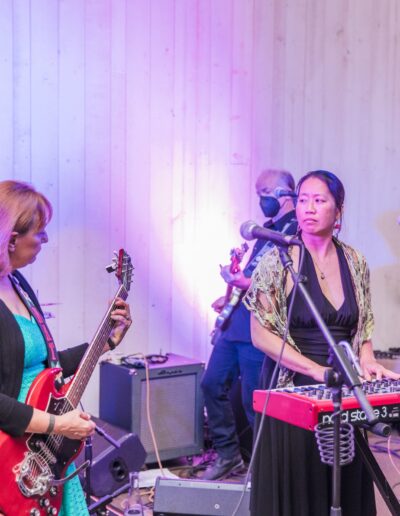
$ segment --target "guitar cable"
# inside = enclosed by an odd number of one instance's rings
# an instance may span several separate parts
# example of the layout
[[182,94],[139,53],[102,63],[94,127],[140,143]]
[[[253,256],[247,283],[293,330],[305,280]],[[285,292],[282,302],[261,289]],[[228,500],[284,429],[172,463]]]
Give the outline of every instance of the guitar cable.
[[169,357],[167,352],[166,356],[160,353],[161,354],[154,354],[144,355],[141,353],[137,353],[133,354],[127,355],[121,357],[120,361],[121,365],[123,365],[127,367],[140,369],[145,367],[144,356],[148,363],[153,364],[162,364],[167,362]]
[[154,431],[150,413],[150,387],[149,364],[162,364],[168,361],[168,353],[165,355],[161,354],[155,354],[145,355],[142,353],[136,353],[121,357],[121,365],[132,368],[145,369],[146,389],[146,417],[157,461],[158,466],[162,475],[165,476],[165,475],[159,453],[159,449]]

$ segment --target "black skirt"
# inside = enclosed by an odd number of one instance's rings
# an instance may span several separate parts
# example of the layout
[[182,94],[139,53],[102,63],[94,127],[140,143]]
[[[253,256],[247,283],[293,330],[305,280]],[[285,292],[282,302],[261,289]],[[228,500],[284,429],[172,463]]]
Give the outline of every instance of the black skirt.
[[[263,427],[262,435],[253,470],[259,473],[252,475],[251,498],[251,516],[326,516],[330,515],[332,484],[332,468],[321,462],[315,439],[314,433],[266,416]],[[352,463],[341,468],[341,506],[343,516],[375,516],[376,512],[373,483],[357,453]]]

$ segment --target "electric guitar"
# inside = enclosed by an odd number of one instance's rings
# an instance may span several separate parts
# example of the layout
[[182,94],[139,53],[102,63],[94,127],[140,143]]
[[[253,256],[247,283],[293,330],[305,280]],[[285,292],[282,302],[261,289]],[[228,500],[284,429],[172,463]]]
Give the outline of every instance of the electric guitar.
[[[35,434],[31,433],[16,438],[0,431],[1,488],[0,501],[0,514],[7,516],[32,516],[57,515],[60,511],[64,483],[89,464],[85,462],[69,476],[65,477],[66,469],[79,453],[83,445],[82,440],[73,440],[60,435]],[[48,368],[41,372],[31,385],[27,396],[26,403],[38,409],[58,415],[63,414],[77,407],[94,369],[110,335],[114,322],[111,318],[111,313],[114,309],[116,297],[127,299],[133,268],[130,257],[121,249],[111,265],[106,268],[108,272],[116,271],[119,287],[113,301],[108,309],[84,355],[73,378],[59,389],[56,388],[56,380],[61,371],[61,368]]]
[[[243,291],[240,288],[227,285],[225,296],[224,306],[216,319],[214,328],[211,334],[211,343],[214,345],[220,337],[221,333],[226,327],[228,321],[233,311],[233,310],[240,300]],[[235,274],[240,271],[240,264],[249,248],[247,243],[243,243],[240,248],[235,248],[230,251],[230,259],[231,261],[229,270],[231,274]]]

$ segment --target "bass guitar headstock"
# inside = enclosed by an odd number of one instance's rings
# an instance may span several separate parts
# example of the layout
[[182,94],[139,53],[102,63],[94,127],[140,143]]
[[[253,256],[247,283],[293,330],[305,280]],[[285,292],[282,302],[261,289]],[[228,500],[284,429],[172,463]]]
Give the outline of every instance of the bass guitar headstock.
[[111,264],[106,267],[106,271],[110,273],[115,271],[115,274],[118,280],[119,284],[123,284],[126,290],[129,291],[132,280],[133,271],[134,267],[133,267],[131,259],[124,249],[120,249],[118,252],[114,252],[114,256]]

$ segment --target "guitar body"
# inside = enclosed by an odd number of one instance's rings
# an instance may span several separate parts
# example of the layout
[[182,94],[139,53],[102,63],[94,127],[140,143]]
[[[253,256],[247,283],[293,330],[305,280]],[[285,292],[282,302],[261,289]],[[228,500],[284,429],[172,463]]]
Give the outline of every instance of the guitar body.
[[238,303],[240,301],[241,297],[243,291],[241,289],[234,287],[232,291],[230,298],[223,308],[219,314],[216,319],[215,326],[223,331],[226,327],[226,325],[235,307]]
[[[229,319],[235,307],[240,301],[243,291],[239,288],[228,285],[226,292],[224,305],[216,319],[213,331],[211,333],[211,341],[212,345],[215,345],[222,333],[226,328]],[[240,264],[244,256],[248,249],[248,245],[245,243],[239,248],[231,249],[231,263],[229,269],[231,274],[235,274],[240,271]]]
[[218,315],[215,322],[215,326],[211,334],[211,344],[214,345],[216,344],[220,337],[222,332],[226,329],[228,322],[235,307],[240,300],[243,292],[241,289],[235,287],[232,289],[231,296],[221,311]]
[[[61,436],[40,434],[29,434],[16,438],[0,431],[0,455],[2,459],[0,512],[6,516],[17,514],[23,516],[58,514],[62,501],[62,486],[51,486],[51,480],[62,478],[68,466],[79,453],[83,444],[81,440],[71,440]],[[64,397],[69,386],[65,384],[59,392],[54,385],[60,369],[45,369],[35,380],[32,384],[27,397],[26,403],[38,409],[57,414],[61,414],[71,409],[69,401]],[[53,512],[49,512],[49,508],[53,508]]]

